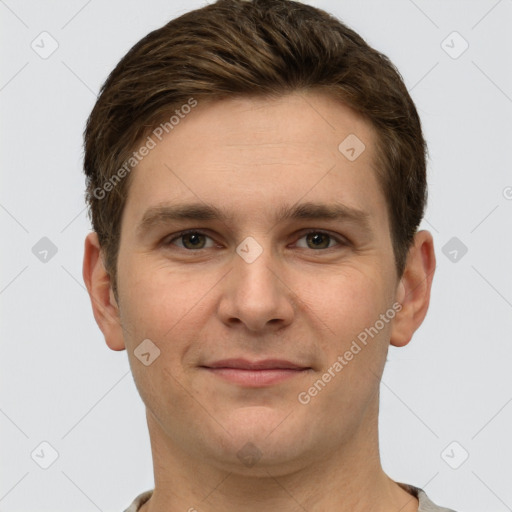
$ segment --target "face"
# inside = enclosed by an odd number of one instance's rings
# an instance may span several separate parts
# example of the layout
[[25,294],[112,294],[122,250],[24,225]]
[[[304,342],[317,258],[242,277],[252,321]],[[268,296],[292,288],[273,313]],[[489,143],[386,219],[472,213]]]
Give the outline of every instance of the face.
[[291,94],[276,100],[248,98],[199,105],[135,167],[122,221],[118,268],[119,311],[122,335],[109,334],[111,348],[127,349],[135,381],[147,409],[149,425],[173,448],[231,470],[250,471],[247,456],[278,468],[354,446],[366,427],[375,422],[378,391],[401,290],[396,272],[385,198],[375,176],[375,132],[351,109],[320,93]]

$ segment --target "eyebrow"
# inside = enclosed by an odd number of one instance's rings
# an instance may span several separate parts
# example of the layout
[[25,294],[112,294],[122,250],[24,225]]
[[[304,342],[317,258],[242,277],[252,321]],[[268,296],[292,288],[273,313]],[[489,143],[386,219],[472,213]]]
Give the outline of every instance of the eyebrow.
[[[230,213],[214,206],[201,203],[185,203],[172,205],[160,205],[149,208],[144,214],[137,228],[137,235],[142,236],[149,231],[159,226],[168,224],[173,221],[189,220],[204,221],[218,220],[225,223],[230,221],[236,216],[236,212]],[[372,233],[369,220],[369,214],[362,210],[338,203],[319,203],[307,202],[290,206],[285,204],[277,210],[273,220],[277,223],[289,220],[330,220],[343,221],[357,224],[359,228],[368,234]]]

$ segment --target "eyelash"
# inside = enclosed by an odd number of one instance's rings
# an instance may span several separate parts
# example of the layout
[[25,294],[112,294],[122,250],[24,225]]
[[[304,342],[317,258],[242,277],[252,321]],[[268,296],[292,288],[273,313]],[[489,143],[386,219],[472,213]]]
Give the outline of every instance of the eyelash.
[[[311,229],[303,233],[299,239],[303,238],[311,234],[319,234],[324,235],[337,242],[338,246],[345,247],[350,245],[349,241],[343,237],[336,236],[326,231],[315,229]],[[189,229],[175,234],[172,239],[164,240],[164,246],[171,246],[173,242],[189,234],[197,234],[202,235],[213,240],[211,236],[199,229]],[[192,249],[176,246],[180,249],[187,252],[199,252],[203,250],[210,249],[208,248]],[[324,251],[337,248],[336,246],[319,249],[314,249],[304,248],[307,250],[318,252],[323,250]]]

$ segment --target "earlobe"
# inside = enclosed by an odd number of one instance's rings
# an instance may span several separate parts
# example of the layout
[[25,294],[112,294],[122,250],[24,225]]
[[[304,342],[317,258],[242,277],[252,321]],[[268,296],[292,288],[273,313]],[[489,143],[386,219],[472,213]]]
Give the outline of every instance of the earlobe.
[[119,314],[119,309],[113,294],[111,284],[111,279],[105,268],[103,263],[101,250],[98,239],[97,233],[93,232],[87,235],[84,246],[83,273],[83,278],[87,288],[91,301],[94,317],[105,338],[107,345],[113,350],[121,350],[125,349],[123,334]]
[[416,233],[413,243],[409,251],[405,269],[402,277],[397,288],[396,300],[401,304],[401,309],[394,318],[391,332],[390,343],[394,346],[400,347],[408,344],[414,333],[418,329],[425,317],[429,306],[431,289],[436,263],[432,235],[427,231],[423,230]]

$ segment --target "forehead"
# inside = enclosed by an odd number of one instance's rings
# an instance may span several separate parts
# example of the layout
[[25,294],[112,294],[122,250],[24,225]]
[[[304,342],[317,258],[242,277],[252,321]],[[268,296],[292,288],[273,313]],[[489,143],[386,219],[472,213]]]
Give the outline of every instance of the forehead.
[[374,165],[375,157],[375,132],[367,122],[349,107],[321,93],[295,93],[275,99],[246,97],[213,102],[200,103],[160,140],[153,136],[155,146],[134,169],[125,211],[130,223],[139,223],[146,209],[160,204],[177,202],[185,198],[223,208],[227,212],[232,211],[240,221],[258,215],[270,215],[272,209],[298,203],[302,200],[310,202],[341,202],[347,206],[365,211],[377,220],[387,220],[385,200],[377,182]]
[[[322,163],[326,160],[333,161],[342,154],[351,161],[366,145],[363,159],[366,164],[370,163],[375,137],[373,128],[354,110],[329,96],[318,92],[302,93],[297,92],[276,98],[254,97],[241,97],[220,101],[199,102],[198,106],[176,126],[166,139],[169,146],[179,147],[182,143],[192,152],[176,154],[176,163],[183,158],[233,157],[237,153],[241,158],[252,157],[251,162],[262,165],[279,164],[297,160],[294,155],[307,156],[309,161]],[[348,137],[358,153],[340,153],[339,145]]]

